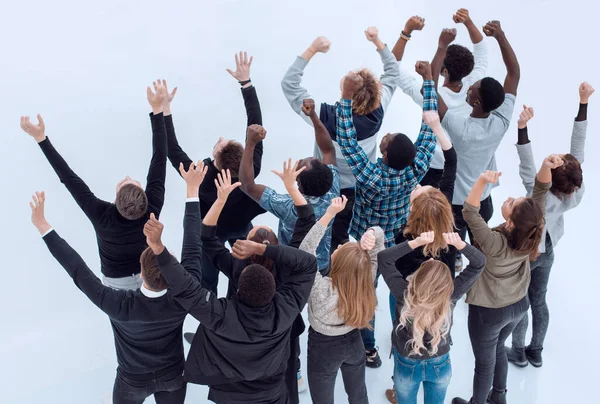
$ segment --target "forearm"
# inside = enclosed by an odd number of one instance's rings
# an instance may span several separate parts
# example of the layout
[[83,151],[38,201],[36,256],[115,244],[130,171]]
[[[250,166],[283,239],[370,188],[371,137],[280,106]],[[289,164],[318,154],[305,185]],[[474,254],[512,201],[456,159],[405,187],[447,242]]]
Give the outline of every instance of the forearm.
[[[439,87],[439,81],[441,73],[442,66],[447,52],[447,47],[443,46],[438,46],[438,48],[431,63],[431,68],[433,77],[434,85],[435,90],[437,91]],[[448,110],[448,108],[444,101],[442,97],[438,95],[438,103],[437,107],[438,109],[438,113],[440,117],[441,122]]]
[[542,164],[542,166],[538,172],[536,177],[537,181],[544,184],[549,183],[552,181],[552,176],[551,169],[544,164]]
[[187,201],[185,207],[185,213],[183,223],[184,232],[183,237],[181,257],[181,265],[191,274],[196,277],[197,280],[201,280],[202,276],[201,272],[202,250],[201,235],[200,237],[201,227],[201,221],[200,206],[199,199],[195,201]]
[[254,169],[253,160],[256,144],[251,142],[246,142],[246,143],[240,164],[239,179],[243,187],[254,184]]
[[177,171],[179,174],[179,167],[182,162],[186,170],[192,162],[188,155],[183,151],[179,144],[174,127],[173,119],[173,115],[165,115],[164,119],[165,123],[167,138],[167,155],[169,160],[172,165]]
[[588,104],[586,99],[585,101],[582,100],[579,105],[578,113],[575,119],[576,122],[580,122],[588,120],[587,119],[587,108]]
[[433,132],[436,136],[438,143],[442,146],[442,150],[446,151],[452,148],[452,144],[446,132],[440,123],[431,128]]
[[474,44],[478,44],[479,43],[484,39],[482,34],[478,27],[474,24],[472,20],[467,20],[464,24],[467,29],[468,32],[472,43]]
[[395,262],[407,254],[411,253],[413,250],[406,241],[400,244],[386,249],[380,252],[377,258],[379,269],[383,277],[391,292],[396,299],[403,299],[407,284],[400,273],[395,266]]
[[498,38],[497,38],[501,52],[503,60],[507,70],[508,75],[516,77],[520,77],[520,68],[517,57],[510,43],[504,34]]
[[221,213],[226,203],[218,198],[213,204],[205,216],[202,222],[206,226],[216,226]]
[[295,206],[300,206],[307,205],[307,202],[305,198],[301,193],[298,188],[292,185],[292,186],[286,188]]
[[318,221],[318,223],[324,227],[327,227],[335,217],[335,215],[328,212],[326,212]]
[[376,47],[377,51],[380,51],[384,49],[385,48],[385,44],[378,36],[373,42]]
[[327,224],[322,224],[320,221],[314,224],[308,233],[304,238],[300,244],[299,249],[308,253],[316,257],[316,251],[324,235],[327,230]]
[[313,51],[309,46],[300,56],[300,57],[308,62],[313,58],[316,53],[316,51]]
[[530,140],[528,136],[528,129],[526,125],[525,127],[521,128],[518,129],[518,140],[517,144],[520,145],[524,145],[530,143]]
[[252,86],[252,83],[249,83],[243,86],[241,91],[243,96],[246,112],[247,118],[247,127],[254,124],[263,125],[262,114],[256,90],[256,88]]
[[397,41],[392,50],[392,52],[394,55],[397,61],[401,61],[403,57],[405,50],[406,46],[408,42],[406,39],[401,36],[400,36]]
[[484,180],[478,179],[473,186],[465,202],[476,207],[480,207],[480,202],[484,192],[487,184]]
[[323,154],[324,155],[333,153],[335,156],[335,149],[331,138],[328,131],[315,112],[313,112],[310,117],[314,127],[315,133],[315,138],[317,145]]

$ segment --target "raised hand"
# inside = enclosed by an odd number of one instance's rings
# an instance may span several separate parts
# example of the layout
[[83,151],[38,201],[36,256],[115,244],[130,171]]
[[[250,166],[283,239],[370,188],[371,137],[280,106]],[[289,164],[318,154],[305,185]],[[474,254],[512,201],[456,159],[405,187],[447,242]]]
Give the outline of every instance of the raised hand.
[[158,221],[152,212],[149,219],[146,223],[144,227],[143,233],[146,237],[146,241],[149,247],[151,248],[155,255],[159,255],[164,250],[164,246],[161,239],[162,234],[164,227],[164,225]]
[[163,102],[163,111],[165,115],[170,115],[170,105],[174,98],[177,92],[178,87],[176,87],[169,93],[167,82],[166,80],[158,80],[158,84],[162,85],[165,89],[166,93],[166,97]]
[[240,181],[232,184],[232,180],[230,170],[228,169],[226,170],[221,170],[221,173],[218,173],[217,177],[218,178],[214,180],[217,191],[217,199],[224,203],[232,191],[242,185]]
[[455,247],[459,250],[461,250],[465,248],[466,247],[466,243],[462,240],[458,233],[454,232],[450,232],[452,233],[443,233],[443,237],[446,244],[451,245]]
[[379,32],[377,28],[373,26],[369,27],[365,31],[365,35],[368,41],[373,42],[375,42],[378,38],[378,36]]
[[350,72],[343,78],[342,93],[342,97],[345,99],[351,99],[355,92],[363,86],[364,80],[360,75],[355,72]]
[[489,37],[493,37],[497,39],[502,37],[504,34],[500,22],[495,20],[489,22],[483,27],[483,31],[485,35]]
[[52,228],[48,223],[45,218],[44,208],[45,198],[45,192],[41,191],[42,192],[36,192],[32,197],[32,202],[29,203],[32,211],[31,218],[32,222],[34,225],[42,235]]
[[405,25],[404,32],[404,33],[409,35],[414,31],[418,31],[422,30],[425,24],[425,19],[419,16],[416,15],[409,18]]
[[41,115],[37,114],[38,124],[36,125],[31,122],[29,116],[21,116],[20,121],[20,125],[23,131],[33,137],[38,144],[46,139],[45,132],[45,125]]
[[253,61],[253,57],[248,58],[247,52],[240,51],[239,54],[235,54],[236,69],[235,72],[229,69],[226,69],[227,72],[239,82],[242,82],[250,80],[250,68]]
[[186,183],[189,188],[197,190],[200,186],[205,176],[209,166],[205,166],[202,161],[198,161],[197,165],[191,162],[187,172],[185,169],[183,163],[180,163],[179,170],[182,177]]
[[331,216],[334,216],[341,212],[345,209],[347,202],[347,196],[343,195],[340,197],[333,198],[329,206],[325,212]]
[[413,241],[417,242],[418,245],[423,246],[429,244],[433,242],[435,238],[435,232],[433,231],[429,231],[427,232],[422,233]]
[[440,126],[441,124],[438,112],[436,111],[424,111],[422,117],[423,120],[425,124],[431,128],[434,128]]
[[374,229],[370,229],[365,232],[361,238],[360,243],[361,248],[366,251],[370,251],[375,247],[376,243],[376,238]]
[[297,169],[300,161],[296,161],[292,166],[292,159],[290,158],[283,163],[283,172],[279,172],[275,170],[270,170],[275,174],[283,181],[286,190],[295,189],[296,180],[299,174],[306,169],[306,166],[301,167],[303,168]]
[[425,81],[434,79],[433,78],[433,77],[430,63],[426,61],[417,61],[415,66],[415,70]]
[[258,243],[248,240],[237,240],[232,248],[232,256],[237,259],[243,260],[249,258],[254,255],[262,255],[266,248],[265,244]]
[[543,167],[551,169],[555,169],[563,165],[564,164],[564,160],[557,154],[551,154],[545,158],[543,162]]
[[327,37],[323,36],[318,36],[312,43],[309,48],[309,50],[313,53],[327,53],[331,47],[331,43]]
[[595,92],[594,88],[589,84],[590,83],[584,82],[580,85],[579,89],[580,103],[583,104],[587,104],[591,95]]
[[523,105],[524,110],[520,113],[518,121],[518,127],[519,129],[523,129],[528,126],[527,125],[530,120],[534,117],[534,111],[532,107],[528,107],[525,105]]
[[149,103],[152,108],[154,114],[159,114],[157,113],[163,112],[163,104],[168,96],[167,90],[163,84],[161,80],[156,80],[158,81],[153,82],[154,92],[148,85],[147,90],[147,98]]
[[265,139],[267,131],[261,125],[253,124],[248,127],[247,132],[246,142],[252,144],[257,144],[261,141]]
[[469,12],[467,9],[461,8],[453,15],[453,20],[456,24],[461,23],[466,24],[466,23],[471,21],[470,14],[469,16]]
[[502,174],[503,173],[499,172],[487,170],[488,171],[486,171],[480,175],[479,180],[480,180],[487,184],[496,184],[499,178]]
[[456,29],[445,28],[442,31],[439,38],[439,46],[442,47],[447,47],[455,40],[457,33]]
[[304,101],[303,99],[302,111],[305,115],[310,117],[311,115],[315,114],[315,103],[313,99],[305,99]]

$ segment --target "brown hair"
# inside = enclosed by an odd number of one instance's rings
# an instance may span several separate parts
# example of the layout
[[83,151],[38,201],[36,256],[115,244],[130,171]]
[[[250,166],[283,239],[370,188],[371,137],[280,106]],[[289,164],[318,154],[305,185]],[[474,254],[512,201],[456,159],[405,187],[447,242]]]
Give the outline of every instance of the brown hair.
[[359,115],[365,115],[371,113],[380,106],[381,90],[379,81],[371,71],[367,69],[362,69],[356,73],[363,78],[363,86],[355,92],[353,96],[353,103],[352,108],[354,112]]
[[140,257],[141,270],[144,282],[152,291],[161,291],[167,289],[168,285],[159,268],[156,256],[150,247],[147,247],[142,253]]
[[510,219],[512,226],[509,227],[505,222],[493,229],[501,233],[507,238],[508,246],[515,251],[529,255],[530,260],[535,260],[539,255],[538,248],[542,238],[544,229],[544,212],[540,205],[530,197],[524,199],[514,207]]
[[581,187],[583,180],[583,175],[580,162],[571,154],[565,154],[563,157],[564,164],[558,168],[552,169],[552,185],[550,190],[555,196],[567,195],[571,194]]
[[375,312],[377,301],[372,274],[372,264],[368,252],[362,249],[358,243],[350,242],[341,246],[332,258],[330,277],[334,288],[338,293],[338,315],[346,325],[356,328],[373,328],[369,323]]
[[436,258],[440,256],[440,251],[449,249],[443,237],[443,233],[448,233],[454,231],[454,218],[451,206],[447,199],[439,189],[432,188],[427,191],[423,192],[412,201],[411,208],[407,223],[403,232],[404,236],[418,236],[422,233],[430,231],[435,231],[435,237],[433,242],[423,247],[423,255]]
[[139,186],[132,184],[126,184],[121,187],[117,193],[115,203],[117,210],[125,219],[134,220],[141,218],[146,214],[148,207],[148,201],[144,190]]
[[244,149],[242,145],[236,141],[230,140],[215,156],[215,160],[219,169],[222,170],[230,170],[231,176],[237,178],[238,176],[239,170]]
[[431,337],[429,355],[437,354],[439,344],[449,333],[451,326],[451,316],[452,310],[451,297],[454,290],[454,284],[451,274],[447,265],[440,261],[434,260],[428,260],[423,263],[415,273],[408,277],[408,285],[404,297],[404,304],[400,316],[398,328],[410,326],[412,330],[412,338],[406,343],[411,345],[411,355],[422,355],[421,350],[426,349],[424,338],[426,331]]
[[[253,235],[253,236],[247,240],[263,244],[272,245],[278,245],[278,240],[276,235],[272,230],[263,228],[259,228]],[[262,266],[269,270],[274,276],[276,275],[274,271],[275,269],[272,260],[262,255],[254,255],[249,258],[253,264],[257,264]]]

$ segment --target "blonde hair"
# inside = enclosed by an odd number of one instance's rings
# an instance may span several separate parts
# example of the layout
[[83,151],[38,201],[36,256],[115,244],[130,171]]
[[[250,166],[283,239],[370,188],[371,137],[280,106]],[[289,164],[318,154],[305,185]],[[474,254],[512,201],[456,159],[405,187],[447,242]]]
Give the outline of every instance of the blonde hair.
[[356,328],[372,328],[369,323],[375,312],[377,301],[372,272],[371,260],[368,252],[362,249],[357,242],[348,242],[340,247],[332,257],[330,277],[334,288],[338,294],[338,315],[346,325]]
[[395,332],[401,327],[407,327],[410,323],[412,330],[412,338],[406,343],[411,345],[410,355],[422,355],[421,350],[426,349],[424,338],[426,331],[431,337],[429,355],[436,355],[441,340],[446,338],[449,333],[451,325],[452,308],[451,297],[454,290],[454,284],[448,266],[441,261],[429,260],[422,264],[416,272],[408,278],[408,285],[404,298],[404,304],[400,315],[399,324]]
[[374,74],[369,69],[361,69],[356,73],[363,78],[363,85],[353,94],[353,103],[352,108],[355,113],[359,115],[366,115],[372,112],[380,106],[381,92],[380,82]]
[[438,258],[441,250],[447,250],[448,246],[443,237],[443,233],[454,232],[454,218],[451,205],[447,199],[439,189],[431,188],[427,192],[423,192],[412,201],[411,208],[407,223],[403,232],[404,236],[418,236],[422,233],[430,231],[435,231],[435,237],[433,242],[423,247],[423,255]]

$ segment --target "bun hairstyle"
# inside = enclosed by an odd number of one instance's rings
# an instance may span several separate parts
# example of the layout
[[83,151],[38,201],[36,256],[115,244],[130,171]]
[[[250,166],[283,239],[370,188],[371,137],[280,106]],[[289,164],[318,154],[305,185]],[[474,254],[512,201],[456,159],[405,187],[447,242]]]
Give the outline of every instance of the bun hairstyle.
[[[256,232],[248,240],[259,243],[267,245],[278,245],[278,241],[277,237],[273,231],[269,229],[263,228],[258,228]],[[253,264],[257,264],[262,266],[269,270],[275,277],[274,268],[274,264],[272,260],[261,255],[253,255],[250,259]]]

